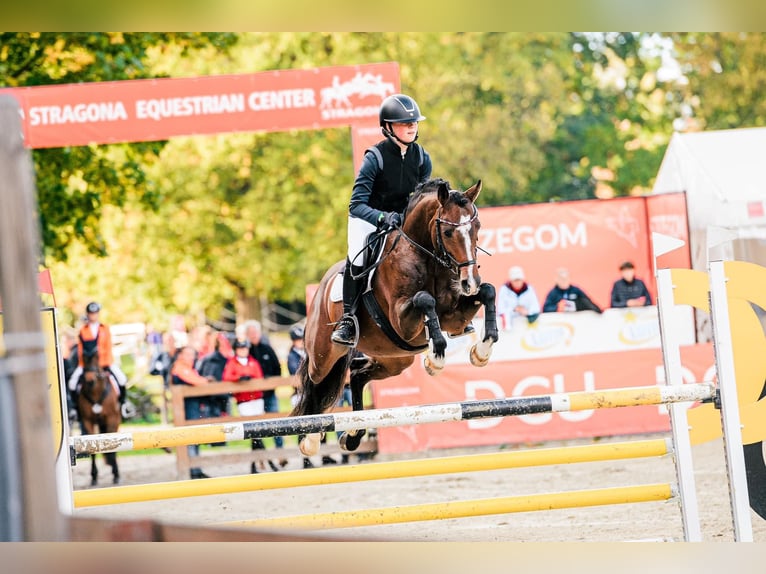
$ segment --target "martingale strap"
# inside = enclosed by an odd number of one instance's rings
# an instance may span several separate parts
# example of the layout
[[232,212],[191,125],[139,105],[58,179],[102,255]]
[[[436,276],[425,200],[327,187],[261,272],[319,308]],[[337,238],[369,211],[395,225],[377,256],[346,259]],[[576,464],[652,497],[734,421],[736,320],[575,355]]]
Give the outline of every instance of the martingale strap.
[[411,352],[419,352],[427,349],[429,345],[417,346],[413,346],[399,336],[392,326],[384,312],[375,298],[373,291],[370,289],[363,293],[362,298],[366,308],[371,317],[376,324],[393,343],[403,350]]

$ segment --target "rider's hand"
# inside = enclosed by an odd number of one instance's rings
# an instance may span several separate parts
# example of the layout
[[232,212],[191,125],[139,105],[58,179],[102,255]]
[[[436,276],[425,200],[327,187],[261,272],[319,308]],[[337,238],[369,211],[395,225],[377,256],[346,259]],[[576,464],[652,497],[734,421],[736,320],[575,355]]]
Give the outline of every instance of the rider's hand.
[[378,222],[380,227],[384,226],[389,227],[399,227],[401,224],[401,217],[399,213],[393,212],[382,212],[379,217]]

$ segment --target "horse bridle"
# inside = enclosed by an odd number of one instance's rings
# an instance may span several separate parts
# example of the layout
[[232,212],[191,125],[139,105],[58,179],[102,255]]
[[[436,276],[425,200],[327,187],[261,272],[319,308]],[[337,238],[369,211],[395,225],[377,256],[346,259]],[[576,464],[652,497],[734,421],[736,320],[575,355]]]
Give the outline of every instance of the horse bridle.
[[[473,204],[473,214],[467,222],[453,222],[437,217],[441,212],[442,208],[440,207],[435,220],[437,229],[437,252],[432,251],[418,243],[406,234],[400,226],[392,227],[387,230],[378,232],[373,239],[368,239],[368,244],[382,235],[387,235],[395,230],[398,231],[398,235],[388,250],[381,256],[377,262],[364,269],[358,276],[354,276],[354,279],[360,279],[368,275],[373,269],[377,267],[391,254],[399,239],[403,237],[410,244],[436,261],[436,262],[458,276],[461,268],[476,264],[476,259],[471,259],[462,263],[458,262],[447,250],[443,242],[441,224],[457,227],[473,223],[478,218],[478,208]],[[489,255],[492,254],[477,245],[476,248]]]
[[467,222],[454,222],[443,219],[438,216],[442,210],[441,206],[435,219],[436,224],[437,246],[440,252],[438,256],[434,253],[434,257],[440,264],[453,271],[454,274],[458,274],[461,268],[477,264],[475,259],[470,259],[460,264],[447,250],[443,242],[442,235],[441,224],[456,227],[472,224],[478,217],[478,210],[475,205],[472,205],[473,209],[473,214]]
[[[100,405],[105,399],[108,392],[109,381],[107,380],[100,397],[98,401],[94,400],[86,391],[85,381],[88,383],[87,388],[89,392],[98,378],[104,376],[108,377],[108,375],[105,371],[98,367],[84,367],[82,376],[83,382],[81,388],[80,396],[84,398],[92,405]],[[92,373],[96,376],[91,380],[84,376],[89,373]]]

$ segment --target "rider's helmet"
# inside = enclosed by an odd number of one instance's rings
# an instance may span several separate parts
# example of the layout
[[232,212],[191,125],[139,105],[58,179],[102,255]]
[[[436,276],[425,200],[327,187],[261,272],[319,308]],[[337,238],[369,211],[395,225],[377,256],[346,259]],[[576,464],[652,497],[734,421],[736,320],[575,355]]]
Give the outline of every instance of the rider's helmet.
[[291,340],[295,341],[304,338],[304,328],[299,325],[295,325],[290,329],[289,333]]
[[384,99],[381,105],[379,113],[379,118],[380,126],[384,128],[386,123],[404,123],[422,121],[426,119],[421,113],[417,103],[409,96],[402,94],[394,94]]
[[101,309],[101,305],[97,302],[93,301],[93,302],[88,303],[86,307],[86,312],[89,313],[96,313],[100,311]]

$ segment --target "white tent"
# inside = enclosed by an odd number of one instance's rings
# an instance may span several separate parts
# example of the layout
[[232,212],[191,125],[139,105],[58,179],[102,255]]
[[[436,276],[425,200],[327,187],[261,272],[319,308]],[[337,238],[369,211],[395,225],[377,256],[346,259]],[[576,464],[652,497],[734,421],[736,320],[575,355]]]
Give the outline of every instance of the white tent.
[[766,265],[766,128],[747,128],[693,133],[675,133],[672,137],[659,170],[652,193],[686,192],[692,268],[706,271],[708,260],[733,259]]
[[[707,266],[708,231],[714,231],[710,235],[729,236],[734,240],[721,246],[722,251],[710,253],[713,258],[733,258],[766,265],[766,128],[748,128],[673,135],[664,157],[652,193],[659,193],[683,191],[686,195],[693,269],[705,270]],[[715,228],[729,230],[728,235]],[[710,237],[712,243],[716,243],[716,237]]]

